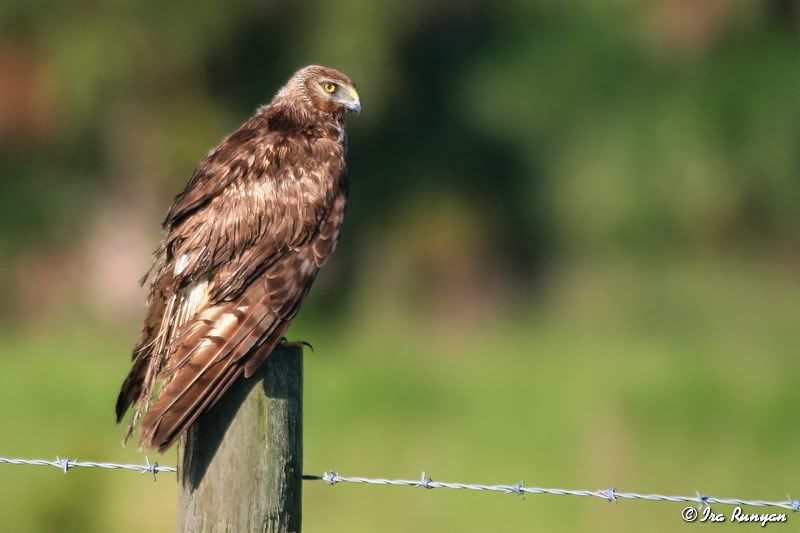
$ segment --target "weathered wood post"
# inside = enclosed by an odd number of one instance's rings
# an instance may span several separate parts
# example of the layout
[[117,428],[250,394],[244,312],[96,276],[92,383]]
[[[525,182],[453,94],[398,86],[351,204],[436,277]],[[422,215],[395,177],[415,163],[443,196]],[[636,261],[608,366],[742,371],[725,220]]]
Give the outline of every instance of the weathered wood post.
[[284,346],[271,354],[251,378],[238,380],[213,408],[199,418],[187,434],[179,449],[179,472],[178,531],[186,533],[225,532],[259,532],[280,533],[301,532],[302,448],[302,348]]

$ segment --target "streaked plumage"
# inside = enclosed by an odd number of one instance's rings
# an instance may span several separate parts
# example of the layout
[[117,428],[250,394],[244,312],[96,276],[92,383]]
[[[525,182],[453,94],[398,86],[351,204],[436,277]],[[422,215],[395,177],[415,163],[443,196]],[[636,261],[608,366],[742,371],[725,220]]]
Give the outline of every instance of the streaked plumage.
[[360,111],[360,102],[351,79],[342,73],[325,67],[312,66],[299,70],[267,105],[262,107],[238,129],[229,135],[199,164],[184,191],[177,196],[162,225],[165,233],[146,281],[149,285],[148,309],[141,336],[133,352],[133,366],[123,384],[115,407],[119,422],[132,404],[136,404],[126,439],[141,418],[141,446],[164,451],[241,376],[250,376],[280,341],[320,269],[334,249],[342,223],[347,195],[346,140],[343,121],[346,110]]

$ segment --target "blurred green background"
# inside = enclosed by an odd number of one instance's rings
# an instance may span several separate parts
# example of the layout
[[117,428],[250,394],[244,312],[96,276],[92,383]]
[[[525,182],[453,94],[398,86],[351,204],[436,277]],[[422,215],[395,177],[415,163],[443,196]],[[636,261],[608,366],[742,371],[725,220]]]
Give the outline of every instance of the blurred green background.
[[[0,456],[142,462],[135,444],[122,448],[112,409],[140,323],[143,295],[136,281],[147,268],[163,214],[201,156],[270,96],[296,68],[309,63],[331,64],[354,76],[366,109],[350,123],[352,197],[343,239],[290,332],[317,348],[306,356],[306,472],[416,478],[423,469],[434,479],[550,486],[779,499],[800,494],[795,457],[800,428],[792,422],[800,399],[798,353],[800,282],[800,3],[795,0],[587,0],[568,2],[421,1],[382,3],[353,0],[282,2],[183,0],[13,1],[0,3],[0,292]],[[306,483],[303,512],[307,531],[671,531],[682,528],[681,505],[490,494]],[[176,484],[169,474],[153,479],[126,472],[75,470],[65,476],[54,470],[0,465],[0,528],[4,531],[168,531],[174,527]],[[174,465],[174,450],[158,461]]]

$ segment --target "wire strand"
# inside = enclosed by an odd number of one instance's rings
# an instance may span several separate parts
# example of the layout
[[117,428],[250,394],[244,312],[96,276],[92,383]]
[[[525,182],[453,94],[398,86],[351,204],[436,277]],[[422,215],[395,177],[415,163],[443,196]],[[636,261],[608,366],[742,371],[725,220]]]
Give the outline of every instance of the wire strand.
[[[526,494],[589,497],[599,498],[613,503],[622,500],[632,500],[683,503],[694,503],[707,507],[713,504],[736,506],[771,507],[784,509],[796,512],[800,509],[800,500],[793,499],[787,495],[787,499],[783,501],[755,500],[736,498],[719,498],[698,493],[694,496],[654,494],[620,491],[614,488],[596,490],[552,488],[525,486],[521,483],[513,485],[493,485],[457,482],[435,481],[422,472],[420,479],[391,479],[354,476],[343,476],[334,471],[327,471],[322,474],[306,474],[301,477],[306,481],[323,481],[329,485],[344,483],[363,484],[378,486],[400,486],[430,489],[442,489],[465,490],[506,493],[524,497]],[[177,468],[153,463],[146,456],[144,464],[121,464],[105,462],[82,461],[58,458],[53,460],[8,458],[0,457],[0,464],[56,467],[66,474],[69,470],[77,468],[92,468],[133,471],[142,474],[150,473],[155,478],[159,472],[177,472]]]

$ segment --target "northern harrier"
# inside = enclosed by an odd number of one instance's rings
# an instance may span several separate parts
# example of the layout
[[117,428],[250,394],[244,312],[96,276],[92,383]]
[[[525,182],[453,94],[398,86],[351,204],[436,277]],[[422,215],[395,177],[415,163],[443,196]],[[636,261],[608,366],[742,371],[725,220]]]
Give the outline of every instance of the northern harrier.
[[343,220],[347,195],[346,139],[343,116],[349,111],[360,112],[361,104],[352,79],[339,71],[321,66],[308,66],[295,73],[267,106],[260,107],[252,117],[227,137],[200,162],[184,190],[177,196],[163,223],[164,237],[156,253],[154,264],[144,281],[149,286],[148,309],[141,336],[133,352],[132,369],[122,385],[116,405],[118,423],[133,403],[135,407],[126,440],[141,417],[141,446],[164,451],[241,376],[250,376],[279,343],[320,269],[334,250]]

